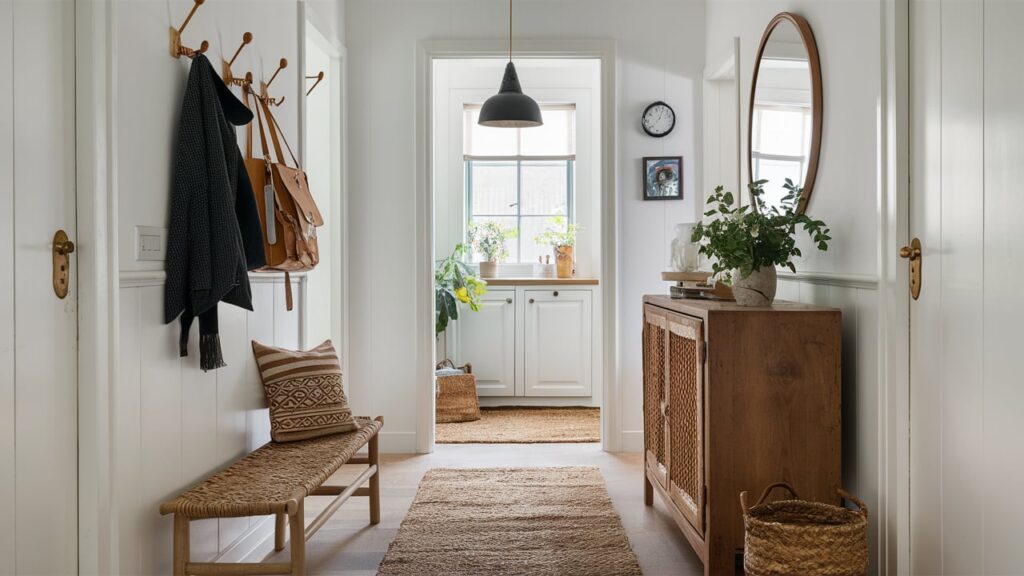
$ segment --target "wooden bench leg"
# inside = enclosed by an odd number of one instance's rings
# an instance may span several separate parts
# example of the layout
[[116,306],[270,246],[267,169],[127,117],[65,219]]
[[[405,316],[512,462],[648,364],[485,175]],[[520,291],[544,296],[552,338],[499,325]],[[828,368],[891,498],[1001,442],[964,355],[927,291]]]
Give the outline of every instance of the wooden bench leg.
[[370,525],[380,524],[380,473],[378,432],[369,440],[368,451],[369,466],[376,466],[378,470],[369,478],[369,495]]
[[287,514],[281,513],[275,514],[275,543],[274,547],[275,551],[283,551],[285,545],[286,515]]
[[190,542],[189,519],[181,514],[175,513],[174,518],[173,543],[173,576],[187,576],[186,570],[187,565],[190,561]]
[[297,511],[290,517],[290,539],[292,576],[305,576],[305,542],[304,499],[299,501]]

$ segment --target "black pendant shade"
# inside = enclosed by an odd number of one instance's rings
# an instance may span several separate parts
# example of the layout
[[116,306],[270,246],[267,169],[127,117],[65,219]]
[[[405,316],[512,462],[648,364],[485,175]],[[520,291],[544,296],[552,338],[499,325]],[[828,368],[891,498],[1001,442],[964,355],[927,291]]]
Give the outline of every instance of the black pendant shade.
[[510,60],[506,67],[503,80],[498,94],[491,97],[485,102],[480,112],[478,124],[483,126],[507,128],[521,128],[534,127],[544,125],[539,105],[530,97],[523,93],[514,64]]
[[505,77],[502,81],[502,86],[498,93],[489,97],[483,104],[478,125],[496,128],[527,128],[544,125],[544,120],[541,116],[541,109],[535,100],[522,92],[522,88],[519,84],[519,76],[515,70],[515,65],[510,62],[505,68]]

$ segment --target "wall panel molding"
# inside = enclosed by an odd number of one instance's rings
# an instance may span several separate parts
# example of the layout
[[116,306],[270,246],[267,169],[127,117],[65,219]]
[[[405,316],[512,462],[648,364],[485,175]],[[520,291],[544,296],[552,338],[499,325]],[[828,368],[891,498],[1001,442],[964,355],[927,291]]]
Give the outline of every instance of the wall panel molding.
[[778,271],[778,277],[780,281],[799,282],[827,286],[836,286],[870,290],[878,290],[878,276],[858,274],[850,274],[819,272],[788,272]]
[[[119,275],[119,288],[137,288],[151,286],[162,286],[166,281],[166,273],[162,270],[154,270],[150,271],[121,271]],[[249,274],[251,284],[283,284],[285,276],[282,272],[255,272]],[[292,280],[301,284],[305,282],[307,277],[305,272],[292,274]]]

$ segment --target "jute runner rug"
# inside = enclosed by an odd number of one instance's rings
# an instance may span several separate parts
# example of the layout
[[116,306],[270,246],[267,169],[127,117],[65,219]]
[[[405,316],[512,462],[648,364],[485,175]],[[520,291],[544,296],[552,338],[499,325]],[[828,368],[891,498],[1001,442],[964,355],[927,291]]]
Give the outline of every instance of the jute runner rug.
[[378,576],[473,576],[496,575],[567,576],[639,576],[641,571],[597,467],[564,467],[555,468],[433,469],[424,476],[414,501],[379,569]]
[[600,409],[576,407],[566,408],[539,408],[511,407],[507,408],[481,408],[481,420],[461,423],[440,423],[436,425],[436,442],[444,444],[475,443],[579,443],[600,441]]

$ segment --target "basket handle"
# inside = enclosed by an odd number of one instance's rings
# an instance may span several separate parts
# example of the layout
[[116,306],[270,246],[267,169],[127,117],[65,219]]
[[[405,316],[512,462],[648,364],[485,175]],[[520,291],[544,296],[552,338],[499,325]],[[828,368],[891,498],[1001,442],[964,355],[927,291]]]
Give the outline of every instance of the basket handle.
[[[783,481],[774,483],[765,488],[760,497],[754,505],[755,506],[761,505],[766,499],[773,489],[778,488],[785,488],[793,498],[800,499],[800,497],[791,485]],[[748,514],[749,507],[747,505],[747,490],[740,493],[740,499],[741,505],[744,515]]]
[[840,488],[837,492],[841,499],[854,503],[859,508],[856,512],[863,516],[866,519],[868,515],[868,510],[864,502],[851,494]]

